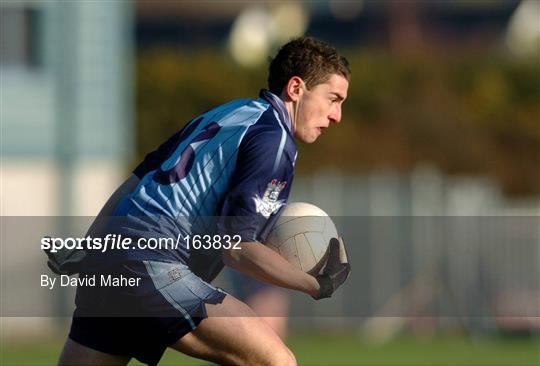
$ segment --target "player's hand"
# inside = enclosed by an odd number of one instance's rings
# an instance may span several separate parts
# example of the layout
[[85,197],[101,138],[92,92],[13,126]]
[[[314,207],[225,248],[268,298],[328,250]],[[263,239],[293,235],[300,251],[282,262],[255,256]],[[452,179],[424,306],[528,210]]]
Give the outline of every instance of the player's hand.
[[334,292],[344,283],[348,276],[351,268],[348,259],[343,239],[340,237],[331,239],[328,250],[328,257],[321,274],[315,277],[320,286],[319,295],[313,298],[319,301],[319,299],[331,297]]
[[63,248],[54,253],[49,250],[44,250],[48,257],[47,265],[55,274],[62,275],[71,275],[79,272],[81,263],[86,255],[86,251],[79,249],[69,249]]

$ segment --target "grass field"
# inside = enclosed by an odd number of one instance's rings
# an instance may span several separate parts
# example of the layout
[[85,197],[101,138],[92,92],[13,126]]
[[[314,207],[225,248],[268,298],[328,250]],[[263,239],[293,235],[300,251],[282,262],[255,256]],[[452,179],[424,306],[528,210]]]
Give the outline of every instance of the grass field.
[[[339,336],[295,335],[290,338],[288,344],[295,354],[300,365],[403,365],[448,366],[452,365],[467,366],[486,366],[490,365],[509,366],[540,366],[540,346],[539,339],[517,339],[483,338],[474,341],[466,338],[450,337],[431,339],[409,338],[401,338],[382,345],[371,345],[353,337]],[[4,344],[1,359],[1,365],[52,365],[56,362],[62,342],[49,340],[39,343],[22,343]],[[174,351],[167,351],[160,365],[208,365],[207,363],[187,357]],[[132,361],[129,365],[141,365],[137,361]]]

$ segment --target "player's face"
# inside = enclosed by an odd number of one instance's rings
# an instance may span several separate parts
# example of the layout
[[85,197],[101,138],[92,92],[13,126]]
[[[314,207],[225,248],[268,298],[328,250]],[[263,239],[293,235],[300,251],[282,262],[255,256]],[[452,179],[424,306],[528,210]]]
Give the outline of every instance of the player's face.
[[294,131],[295,137],[301,141],[307,143],[313,143],[319,136],[325,128],[328,128],[331,123],[340,123],[342,112],[342,104],[346,98],[349,83],[345,77],[336,74],[332,74],[328,81],[317,85],[308,90],[305,87],[303,93],[300,97],[298,105],[297,117],[295,122]]

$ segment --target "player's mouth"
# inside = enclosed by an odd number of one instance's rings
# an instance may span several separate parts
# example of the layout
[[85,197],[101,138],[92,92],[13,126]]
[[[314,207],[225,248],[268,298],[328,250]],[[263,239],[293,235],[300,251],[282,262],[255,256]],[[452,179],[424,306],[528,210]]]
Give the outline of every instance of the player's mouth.
[[325,126],[320,126],[322,127],[317,127],[317,129],[320,135],[322,132],[322,130],[328,128]]

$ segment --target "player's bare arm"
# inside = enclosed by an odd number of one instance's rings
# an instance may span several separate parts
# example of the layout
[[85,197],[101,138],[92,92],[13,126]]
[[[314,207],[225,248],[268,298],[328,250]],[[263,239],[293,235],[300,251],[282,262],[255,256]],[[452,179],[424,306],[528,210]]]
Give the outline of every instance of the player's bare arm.
[[242,250],[224,249],[222,256],[225,264],[259,280],[283,287],[300,291],[310,295],[317,300],[329,297],[346,281],[351,269],[344,244],[342,238],[335,238],[330,241],[324,266],[322,272],[315,277],[296,268],[275,251],[258,242],[242,242]]
[[254,277],[259,280],[283,287],[300,291],[315,297],[319,296],[319,285],[316,278],[296,268],[275,251],[258,242],[241,242],[241,250],[224,249],[222,255],[224,264],[248,275]]

